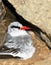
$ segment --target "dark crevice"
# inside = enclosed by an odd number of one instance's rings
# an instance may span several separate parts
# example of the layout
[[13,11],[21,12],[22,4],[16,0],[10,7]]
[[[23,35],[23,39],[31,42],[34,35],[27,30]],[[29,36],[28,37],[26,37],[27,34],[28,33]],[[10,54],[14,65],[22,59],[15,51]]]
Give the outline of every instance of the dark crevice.
[[4,5],[10,10],[12,14],[14,14],[17,20],[18,21],[23,24],[23,25],[28,26],[33,29],[35,29],[35,32],[36,30],[39,34],[39,30],[42,30],[40,29],[36,26],[32,24],[27,21],[21,16],[17,13],[16,12],[15,8],[6,0],[3,0]]
[[[49,36],[39,28],[36,26],[30,23],[28,23],[30,22],[26,20],[21,16],[17,13],[16,12],[16,11],[12,4],[7,1],[9,0],[3,0],[4,5],[7,7],[16,18],[16,21],[18,21],[24,25],[25,26],[29,26],[34,33],[35,31],[36,36],[37,35],[44,41],[41,36],[40,32],[41,32],[47,36],[49,38]],[[51,39],[49,39],[49,40],[50,40]]]

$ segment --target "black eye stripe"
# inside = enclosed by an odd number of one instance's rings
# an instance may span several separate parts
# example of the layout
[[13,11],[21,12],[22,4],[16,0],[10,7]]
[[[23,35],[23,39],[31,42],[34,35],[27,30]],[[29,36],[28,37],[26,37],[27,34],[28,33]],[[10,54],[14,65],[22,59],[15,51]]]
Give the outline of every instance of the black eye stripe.
[[11,26],[11,28],[16,28],[20,29],[20,27],[16,26]]

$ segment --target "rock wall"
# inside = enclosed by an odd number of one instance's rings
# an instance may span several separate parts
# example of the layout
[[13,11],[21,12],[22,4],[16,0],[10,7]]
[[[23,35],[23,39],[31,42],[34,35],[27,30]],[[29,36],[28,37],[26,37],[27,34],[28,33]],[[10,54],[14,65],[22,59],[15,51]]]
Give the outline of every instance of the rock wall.
[[15,8],[17,13],[19,14],[25,19],[33,24],[37,26],[49,35],[51,35],[51,0],[8,0]]
[[2,0],[0,0],[0,21],[2,21],[6,13],[5,7],[4,6]]

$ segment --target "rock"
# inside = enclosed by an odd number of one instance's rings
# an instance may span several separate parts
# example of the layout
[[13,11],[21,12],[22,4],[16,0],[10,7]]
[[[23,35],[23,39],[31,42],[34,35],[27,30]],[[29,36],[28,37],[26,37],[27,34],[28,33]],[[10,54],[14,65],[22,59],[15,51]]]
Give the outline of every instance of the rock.
[[0,23],[0,49],[2,47],[6,37],[6,27]]
[[39,1],[35,0],[8,0],[14,7],[15,8],[17,13],[21,15],[23,18],[24,16],[24,20],[25,19],[31,23],[37,26],[49,35],[51,35],[51,1],[49,0],[37,0]]
[[0,0],[0,21],[3,20],[4,17],[6,13],[5,7],[2,1],[3,0]]
[[0,0],[0,49],[2,47],[4,43],[6,38],[6,34],[7,28],[10,23],[10,22],[15,21],[15,16],[12,15],[14,14],[10,14],[12,13],[8,10],[9,9],[5,7],[2,1],[3,0]]
[[6,33],[6,29],[4,25],[4,20],[5,22],[4,17],[6,13],[5,7],[4,6],[2,0],[0,0],[0,48],[1,48],[5,40],[6,35],[5,31]]
[[[49,41],[50,43],[50,45],[49,45],[48,40],[45,36],[45,40],[49,46],[51,47],[51,1],[49,0],[37,0],[39,1],[35,0],[8,0],[13,6],[16,10],[16,12],[20,15],[26,20],[33,24],[34,25],[35,25],[48,35],[50,39]],[[43,40],[44,38],[43,37],[44,33],[42,36]]]

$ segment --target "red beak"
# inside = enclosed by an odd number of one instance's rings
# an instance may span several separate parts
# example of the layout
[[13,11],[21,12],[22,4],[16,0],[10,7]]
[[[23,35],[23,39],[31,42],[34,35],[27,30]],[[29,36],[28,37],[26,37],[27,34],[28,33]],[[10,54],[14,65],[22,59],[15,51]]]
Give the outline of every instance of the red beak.
[[32,29],[26,26],[23,26],[19,29],[24,30],[29,30]]

